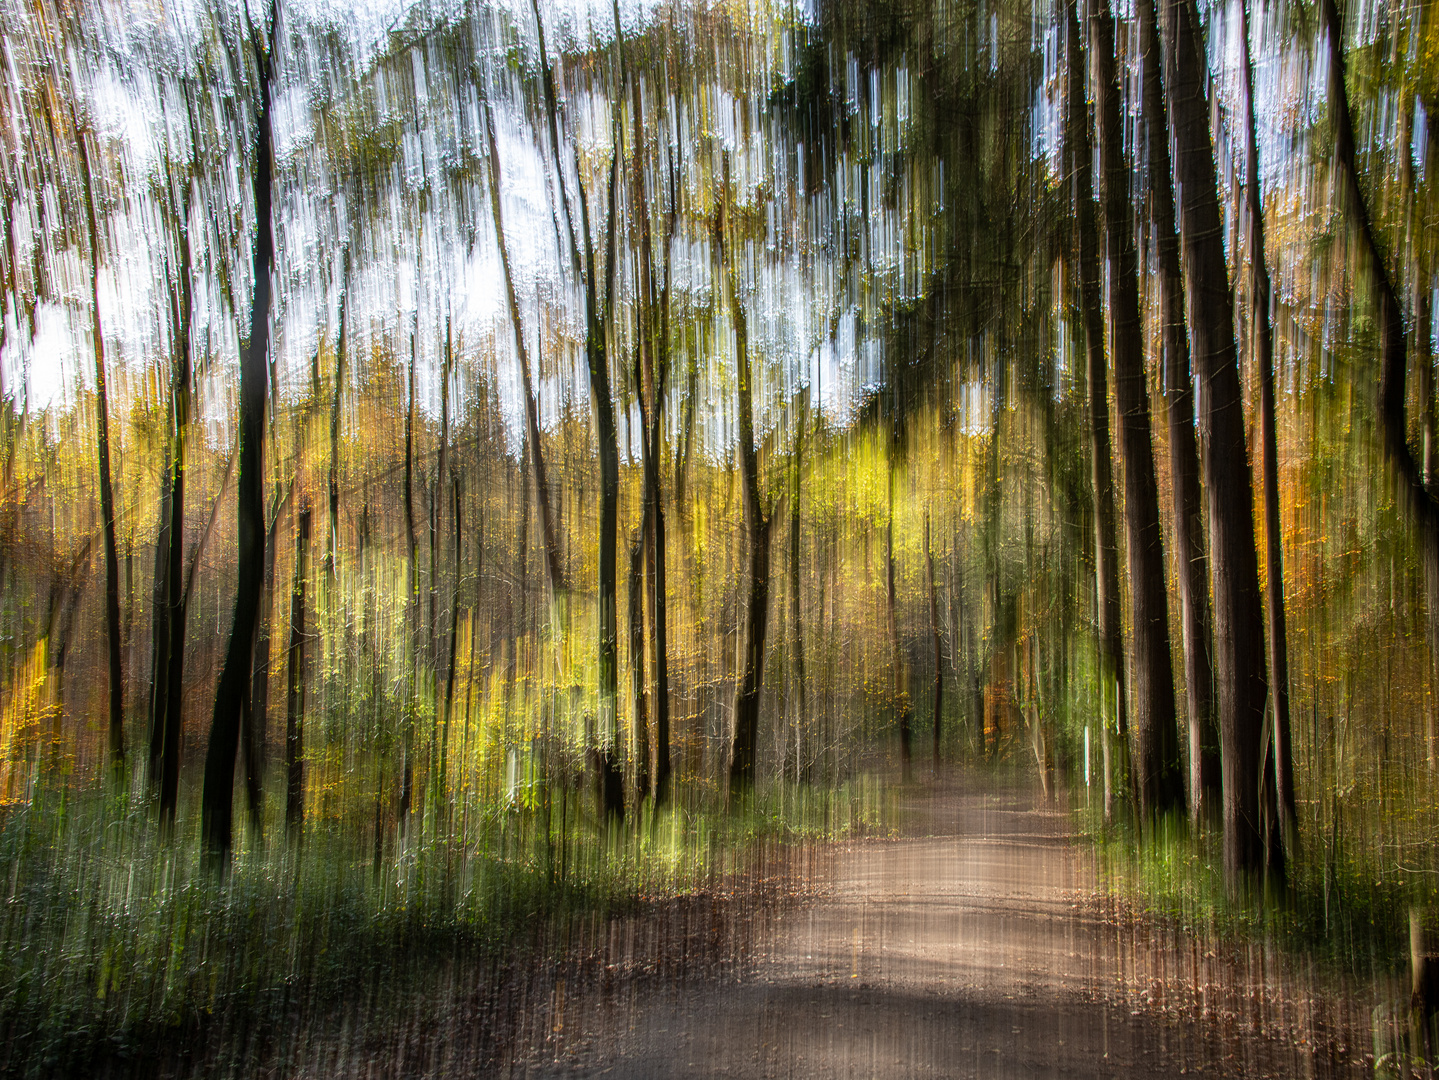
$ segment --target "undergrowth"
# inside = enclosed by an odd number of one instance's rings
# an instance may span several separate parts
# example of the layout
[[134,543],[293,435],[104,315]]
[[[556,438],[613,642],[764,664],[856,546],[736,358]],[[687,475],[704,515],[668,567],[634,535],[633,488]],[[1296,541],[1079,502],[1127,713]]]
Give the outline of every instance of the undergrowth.
[[10,1075],[81,1074],[99,1060],[135,1059],[217,1022],[242,1030],[284,1025],[297,1007],[315,1008],[357,993],[403,992],[438,959],[557,954],[571,939],[571,930],[651,902],[729,888],[753,868],[756,850],[879,831],[886,816],[881,784],[861,778],[834,790],[780,785],[763,788],[726,811],[717,804],[631,815],[626,826],[604,828],[589,814],[583,794],[573,790],[547,808],[495,807],[444,827],[415,818],[408,839],[392,838],[377,864],[371,839],[313,823],[299,843],[241,841],[228,877],[215,881],[200,869],[196,821],[182,812],[172,841],[161,840],[148,804],[96,791],[39,792],[30,804],[5,810],[0,827],[0,1071]]

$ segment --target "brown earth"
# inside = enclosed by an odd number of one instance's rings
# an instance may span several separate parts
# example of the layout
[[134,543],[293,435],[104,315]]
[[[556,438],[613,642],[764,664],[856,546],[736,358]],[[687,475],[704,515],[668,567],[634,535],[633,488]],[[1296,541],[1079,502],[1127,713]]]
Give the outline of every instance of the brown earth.
[[759,1077],[1165,1077],[1190,1073],[1242,1077],[1372,1076],[1368,1050],[1369,1003],[1333,988],[1320,992],[1299,965],[1259,946],[1225,950],[1143,917],[1122,915],[1101,897],[1090,849],[1072,833],[1068,815],[1039,807],[1028,787],[998,790],[973,778],[915,791],[900,839],[853,842],[823,853],[830,885],[818,899],[760,920],[741,920],[747,946],[735,964],[701,964],[673,978],[654,977],[664,960],[636,948],[622,928],[599,972],[555,972],[544,995],[532,996],[516,1020],[501,1074],[526,1078],[716,1076]]

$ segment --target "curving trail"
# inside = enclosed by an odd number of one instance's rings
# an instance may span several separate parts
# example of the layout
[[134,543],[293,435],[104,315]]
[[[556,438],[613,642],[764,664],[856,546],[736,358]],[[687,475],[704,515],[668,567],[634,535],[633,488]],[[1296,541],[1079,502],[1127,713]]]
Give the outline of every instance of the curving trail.
[[847,844],[833,854],[833,886],[823,898],[782,919],[757,941],[751,963],[736,976],[690,977],[676,984],[616,985],[573,998],[519,1042],[507,1066],[515,1077],[666,1077],[675,1075],[753,1077],[1166,1077],[1189,1073],[1226,1076],[1358,1076],[1365,1071],[1339,1038],[1325,1038],[1325,1012],[1312,997],[1289,1002],[1272,969],[1248,987],[1202,987],[1195,971],[1221,984],[1235,975],[1181,935],[1146,935],[1102,917],[1091,859],[1060,813],[1038,809],[1029,790],[997,791],[962,779],[916,796],[905,839]]

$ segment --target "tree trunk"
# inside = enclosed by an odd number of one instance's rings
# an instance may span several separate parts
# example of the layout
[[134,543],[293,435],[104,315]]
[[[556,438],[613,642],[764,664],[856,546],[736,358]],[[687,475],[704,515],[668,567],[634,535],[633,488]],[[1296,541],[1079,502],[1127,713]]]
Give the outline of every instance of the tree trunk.
[[939,621],[933,557],[930,539],[930,513],[926,510],[923,539],[925,552],[932,652],[934,676],[932,715],[933,719],[932,740],[932,765],[937,775],[941,762],[941,729],[943,693],[943,663],[942,642]]
[[1189,791],[1191,820],[1196,827],[1220,816],[1220,744],[1214,698],[1208,556],[1205,546],[1198,446],[1194,426],[1194,395],[1190,372],[1189,344],[1184,319],[1184,284],[1181,272],[1160,49],[1154,0],[1137,0],[1137,10],[1143,52],[1143,113],[1147,134],[1151,218],[1156,236],[1159,309],[1170,460],[1175,511],[1173,524],[1184,653],[1190,765]]
[[734,329],[737,370],[738,443],[743,509],[749,552],[748,594],[745,609],[742,666],[736,688],[729,755],[729,792],[731,800],[752,788],[755,780],[759,702],[762,691],[769,590],[769,546],[771,522],[761,498],[753,420],[751,364],[748,349],[747,317],[738,297],[735,267],[728,257],[726,229],[731,194],[727,159],[719,210],[715,220],[714,242]]
[[163,558],[157,551],[157,571],[163,571],[163,580],[157,581],[152,694],[150,779],[159,796],[158,811],[162,834],[169,835],[173,828],[177,806],[183,696],[183,674],[187,600],[187,591],[182,575],[188,432],[191,400],[192,365],[190,347],[190,328],[192,303],[191,266],[187,235],[176,237],[181,260],[169,295],[176,347],[172,385],[167,477],[162,502],[166,516],[160,535],[165,548]]
[[1151,435],[1151,425],[1139,309],[1137,255],[1131,227],[1128,169],[1123,156],[1119,85],[1115,69],[1114,23],[1108,0],[1091,0],[1089,25],[1104,206],[1104,230],[1109,282],[1109,329],[1125,491],[1124,514],[1133,654],[1130,684],[1135,777],[1141,815],[1148,817],[1184,808],[1185,794],[1177,725],[1169,634],[1168,598]]
[[799,407],[795,425],[795,439],[791,475],[789,541],[791,628],[793,648],[793,676],[796,694],[795,741],[795,779],[798,784],[802,778],[803,744],[803,731],[808,712],[804,632],[801,597],[801,521],[800,508],[803,466],[803,437],[808,424],[809,387],[805,386],[800,393]]
[[1107,819],[1112,815],[1114,798],[1112,741],[1127,737],[1126,713],[1114,493],[1097,224],[1092,184],[1092,160],[1085,89],[1085,67],[1074,0],[1066,3],[1068,69],[1066,136],[1077,234],[1075,252],[1078,261],[1089,401],[1091,462],[1096,536],[1096,598],[1102,694],[1106,702],[1112,689],[1117,687],[1114,730],[1103,716],[1104,780],[1104,811]]
[[552,598],[560,596],[567,588],[560,559],[546,467],[541,445],[537,403],[534,391],[531,363],[524,335],[519,305],[513,282],[504,230],[499,181],[500,177],[496,139],[489,101],[484,99],[484,108],[488,149],[490,203],[519,365],[524,396],[526,442],[534,475],[544,548],[547,578]]
[[294,575],[291,597],[286,714],[286,832],[293,843],[300,838],[304,813],[303,723],[304,716],[306,680],[305,617],[307,561],[310,538],[311,510],[307,504],[300,510],[296,524]]
[[273,609],[277,530],[283,506],[280,500],[272,499],[274,506],[265,540],[264,571],[251,676],[249,706],[241,713],[241,743],[245,791],[248,812],[257,836],[262,828],[262,800],[261,781],[268,714],[268,700],[271,647],[274,626]]
[[339,488],[339,451],[346,355],[346,318],[351,252],[347,242],[342,249],[342,281],[338,300],[339,316],[333,389],[329,430],[328,497],[328,522],[325,557],[325,573],[332,581],[335,574],[338,548]]
[[893,692],[899,730],[903,783],[912,780],[912,751],[911,706],[906,677],[904,658],[897,625],[894,571],[894,473],[895,463],[892,455],[887,464],[887,490],[888,508],[886,526],[886,574],[887,626],[891,649],[891,665],[893,680]]
[[[641,331],[634,373],[636,400],[640,411],[642,460],[645,494],[643,541],[645,548],[647,601],[650,615],[650,668],[655,724],[653,798],[657,806],[667,800],[671,768],[669,749],[669,689],[667,635],[666,523],[660,481],[664,404],[670,364],[669,341],[670,266],[668,253],[677,218],[672,206],[667,216],[663,280],[656,285],[645,170],[641,165],[645,141],[641,120],[645,113],[638,80],[632,80],[632,112],[634,128],[632,179],[639,233],[639,319]],[[649,773],[647,746],[636,749],[645,762],[644,772]]]
[[1193,0],[1164,0],[1162,24],[1166,95],[1169,111],[1188,322],[1196,376],[1204,391],[1200,398],[1201,453],[1208,510],[1224,804],[1224,862],[1231,886],[1265,870],[1282,882],[1284,859],[1272,789],[1262,800],[1260,777],[1267,686],[1263,616],[1254,533],[1252,494],[1236,355],[1232,302],[1228,281],[1209,123],[1204,46],[1198,12]]
[[1272,756],[1270,760],[1282,831],[1292,859],[1298,839],[1292,760],[1287,638],[1283,575],[1283,536],[1280,512],[1271,312],[1272,291],[1265,247],[1265,230],[1260,188],[1256,125],[1253,109],[1253,74],[1249,43],[1249,2],[1243,0],[1241,34],[1244,100],[1247,123],[1245,145],[1245,209],[1247,217],[1251,280],[1251,352],[1260,382],[1260,440],[1265,526],[1266,572],[1265,592],[1272,729]]
[[[1423,469],[1408,446],[1406,388],[1408,361],[1404,316],[1392,279],[1377,242],[1371,217],[1358,180],[1353,129],[1346,84],[1347,69],[1342,47],[1342,26],[1333,0],[1319,0],[1320,30],[1327,37],[1330,109],[1335,139],[1333,160],[1337,184],[1336,201],[1354,222],[1363,255],[1367,257],[1374,283],[1377,326],[1380,340],[1381,366],[1379,389],[1379,419],[1385,456],[1395,475],[1396,498],[1402,513],[1414,522],[1425,576],[1428,638],[1432,665],[1439,672],[1439,504],[1425,485]],[[1431,133],[1429,147],[1436,145]],[[1431,155],[1430,168],[1436,167]]]
[[118,563],[115,511],[111,472],[106,369],[99,303],[100,248],[85,130],[81,129],[71,112],[79,158],[90,249],[91,327],[95,369],[98,449],[98,470],[104,538],[104,557],[106,573],[105,602],[109,689],[108,748],[111,764],[117,778],[121,776],[124,764],[123,690]]
[[[458,650],[458,623],[463,552],[463,510],[461,477],[456,470],[452,477],[452,496],[454,520],[453,562],[455,578],[451,596],[448,655],[446,666],[443,721],[440,732],[439,765],[439,787],[442,803],[448,817],[449,800],[445,793],[448,781],[448,740],[451,723]],[[474,628],[472,614],[471,619],[471,671],[473,667],[473,642]]]
[[237,509],[238,569],[234,614],[226,656],[218,682],[205,765],[202,804],[202,841],[204,861],[208,872],[222,877],[228,870],[233,838],[233,785],[243,709],[247,708],[255,631],[263,583],[264,541],[263,470],[265,412],[273,258],[272,220],[271,71],[276,45],[277,3],[272,0],[269,6],[268,49],[254,43],[260,75],[253,188],[256,223],[252,269],[253,291],[249,336],[241,352],[239,468]]
[[402,737],[401,793],[397,811],[397,828],[401,841],[406,837],[413,792],[413,744],[419,698],[419,673],[421,649],[421,608],[417,541],[414,508],[414,425],[416,397],[417,333],[416,327],[412,330],[410,364],[408,369],[407,410],[404,431],[405,458],[402,494],[404,505],[408,562],[408,617],[411,653],[409,668],[409,682]]
[[635,764],[635,778],[634,783],[636,803],[649,793],[650,778],[648,746],[648,707],[646,687],[644,618],[644,576],[643,569],[646,533],[650,523],[649,504],[646,499],[644,519],[632,540],[629,563],[629,617],[633,722],[632,746]]

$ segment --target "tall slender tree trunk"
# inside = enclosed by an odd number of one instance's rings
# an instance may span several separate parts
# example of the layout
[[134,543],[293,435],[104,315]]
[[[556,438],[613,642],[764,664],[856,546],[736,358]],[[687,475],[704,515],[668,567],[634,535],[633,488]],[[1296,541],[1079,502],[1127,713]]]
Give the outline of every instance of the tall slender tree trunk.
[[[440,731],[439,763],[441,806],[448,817],[449,800],[447,795],[449,735],[451,726],[457,662],[460,601],[463,558],[463,509],[461,475],[455,470],[452,476],[452,496],[454,523],[453,536],[454,583],[451,594],[448,655],[446,665],[443,720]],[[470,631],[472,640],[471,651],[471,669],[473,666],[473,643],[474,627],[472,614]]]
[[795,779],[798,784],[802,778],[804,754],[803,734],[808,715],[807,684],[803,615],[801,599],[801,500],[804,434],[809,422],[809,386],[800,391],[791,474],[789,537],[790,596],[793,669],[796,703],[795,730]]
[[1169,133],[1163,83],[1161,55],[1154,0],[1136,0],[1143,56],[1142,105],[1147,144],[1151,219],[1156,239],[1158,296],[1171,475],[1175,509],[1173,524],[1184,656],[1190,768],[1189,789],[1191,819],[1196,827],[1220,816],[1221,804],[1220,744],[1215,703],[1207,550],[1205,546],[1198,444],[1194,424],[1194,396],[1184,311],[1185,304],[1169,151]]
[[111,470],[106,368],[99,302],[100,244],[94,202],[86,133],[71,112],[80,166],[90,250],[91,328],[96,384],[98,469],[104,539],[105,585],[105,611],[109,685],[108,752],[116,777],[120,776],[124,767],[123,678],[116,520]]
[[644,519],[633,537],[629,560],[629,618],[633,720],[632,746],[635,765],[634,788],[637,802],[649,793],[650,779],[648,729],[649,723],[646,678],[644,618],[644,557],[646,546],[646,533],[650,524],[650,506],[646,499]]
[[1074,0],[1067,0],[1066,9],[1068,68],[1066,136],[1077,234],[1075,248],[1078,263],[1090,415],[1090,445],[1096,537],[1096,598],[1103,699],[1115,694],[1114,729],[1101,714],[1104,773],[1104,810],[1106,818],[1112,816],[1114,795],[1114,755],[1111,748],[1128,736],[1118,570],[1115,501],[1112,462],[1096,205],[1092,188],[1092,159],[1085,88],[1085,63]]
[[533,470],[544,549],[547,579],[552,597],[559,597],[567,588],[561,563],[547,471],[541,443],[538,413],[531,363],[525,338],[517,294],[514,287],[503,223],[498,152],[492,113],[489,101],[485,98],[484,107],[488,154],[490,204],[519,365],[524,398],[526,443],[530,466]]
[[432,692],[437,704],[431,732],[430,765],[431,787],[429,804],[437,813],[445,802],[444,765],[439,753],[445,740],[443,728],[448,718],[438,705],[439,677],[441,654],[441,632],[439,624],[440,565],[442,556],[440,548],[444,522],[444,509],[449,463],[450,390],[449,386],[452,372],[452,344],[450,321],[446,320],[444,355],[441,367],[441,416],[440,435],[429,520],[430,577],[429,590],[429,639],[427,644]]
[[398,835],[403,840],[407,833],[413,793],[413,748],[419,701],[419,678],[420,656],[423,650],[421,640],[421,606],[417,540],[414,507],[414,424],[415,416],[417,349],[416,328],[412,330],[410,364],[408,369],[407,410],[404,430],[405,460],[402,493],[404,507],[408,561],[408,598],[407,605],[411,652],[406,709],[403,723],[401,791],[397,814]]
[[[262,800],[261,781],[268,715],[271,644],[274,627],[274,587],[278,525],[283,507],[280,499],[275,496],[269,525],[265,538],[264,570],[251,676],[249,703],[241,715],[241,749],[247,810],[254,830],[258,836],[262,826]],[[270,375],[273,383],[275,373],[272,366]]]
[[[908,690],[903,650],[897,625],[894,565],[894,473],[895,463],[892,455],[887,468],[886,570],[887,626],[891,649],[892,691],[895,703],[899,733],[903,781],[907,783],[912,779],[912,753],[911,702]],[[896,443],[892,436],[891,447]]]
[[[667,552],[666,522],[660,479],[664,406],[670,363],[669,338],[669,308],[671,293],[669,242],[674,234],[676,218],[672,205],[666,217],[665,255],[662,279],[657,285],[645,170],[643,166],[645,141],[642,120],[645,114],[638,80],[632,80],[633,153],[632,182],[639,230],[639,319],[641,330],[633,379],[640,412],[642,459],[645,492],[643,538],[646,569],[645,579],[650,631],[650,670],[655,728],[653,781],[653,799],[657,806],[667,800],[670,777],[667,588],[666,564]],[[636,748],[649,775],[647,746]],[[671,174],[672,200],[675,182]]]
[[1185,794],[1178,734],[1169,638],[1168,598],[1151,435],[1151,424],[1139,310],[1137,254],[1130,222],[1131,210],[1127,165],[1123,156],[1119,82],[1116,74],[1114,24],[1108,0],[1090,0],[1090,52],[1093,60],[1098,138],[1104,205],[1104,230],[1109,282],[1109,329],[1125,491],[1124,514],[1133,654],[1130,687],[1135,777],[1141,813],[1147,817],[1184,808]]
[[932,654],[934,669],[932,707],[933,726],[932,735],[932,765],[937,774],[941,763],[941,750],[943,687],[943,656],[934,568],[934,562],[930,532],[930,514],[926,508],[923,539],[925,552]]
[[1210,116],[1201,24],[1194,0],[1163,0],[1162,25],[1166,96],[1169,111],[1187,313],[1195,372],[1204,392],[1199,398],[1202,462],[1208,511],[1224,801],[1224,863],[1232,886],[1263,870],[1282,882],[1284,857],[1273,790],[1260,783],[1267,690],[1262,603],[1254,534],[1252,495],[1233,322],[1209,124]]
[[205,764],[201,827],[204,862],[210,874],[223,875],[228,871],[233,838],[233,785],[243,709],[247,708],[256,624],[263,585],[264,542],[263,463],[273,257],[274,249],[271,216],[272,190],[271,75],[276,45],[277,3],[273,0],[268,5],[268,48],[253,40],[259,74],[259,95],[253,181],[256,227],[252,263],[253,292],[249,336],[241,352],[239,468],[237,509],[238,569],[234,614],[226,656],[218,682]]
[[182,577],[185,502],[192,373],[190,334],[192,297],[191,268],[187,234],[177,237],[180,261],[170,295],[176,349],[172,382],[168,461],[169,470],[163,502],[167,519],[161,533],[166,549],[162,559],[164,578],[157,588],[156,631],[154,639],[157,656],[153,666],[150,776],[159,796],[158,812],[162,833],[168,835],[173,828],[177,808],[183,698],[184,651],[188,592]]
[[759,705],[763,682],[768,606],[771,520],[760,495],[757,453],[754,437],[751,360],[749,355],[747,316],[738,296],[736,267],[729,258],[726,232],[731,194],[727,159],[720,204],[714,227],[715,247],[735,336],[738,412],[738,447],[744,517],[749,552],[748,593],[745,605],[742,666],[736,688],[728,764],[730,799],[752,788],[755,780]]
[[[1434,317],[1432,297],[1433,263],[1429,245],[1415,241],[1412,245],[1411,286],[1414,332],[1414,367],[1417,378],[1416,395],[1420,412],[1419,422],[1421,447],[1418,465],[1422,484],[1427,492],[1434,494],[1436,478],[1436,457],[1439,453],[1439,433],[1436,429],[1436,411],[1432,340]],[[1412,153],[1416,152],[1429,168],[1439,167],[1439,127],[1428,122],[1423,146],[1414,148],[1406,167],[1408,186],[1412,192],[1411,213],[1411,236],[1418,238],[1434,226],[1434,184],[1426,185],[1427,190],[1414,190]],[[1425,711],[1426,752],[1429,771],[1439,771],[1439,734],[1436,730],[1436,714],[1439,710],[1439,634],[1429,634],[1430,698]],[[1413,115],[1409,113],[1410,135],[1400,143],[1413,146]]]
[[340,491],[339,486],[339,455],[344,383],[345,379],[348,294],[351,255],[349,243],[345,243],[342,252],[342,277],[338,302],[339,312],[329,429],[329,456],[327,486],[328,502],[328,523],[325,553],[325,573],[332,581],[335,573],[338,545]]
[[1291,731],[1286,621],[1283,573],[1283,537],[1280,508],[1271,314],[1272,292],[1265,247],[1265,230],[1260,185],[1252,67],[1249,42],[1249,1],[1242,0],[1241,42],[1246,126],[1245,155],[1245,210],[1247,219],[1251,282],[1251,352],[1260,382],[1259,426],[1265,527],[1265,590],[1272,729],[1272,768],[1282,831],[1292,859],[1298,837],[1290,735]]
[[303,825],[304,798],[303,734],[306,682],[306,641],[305,618],[307,566],[311,526],[311,509],[306,505],[300,509],[296,523],[294,574],[291,594],[286,715],[286,831],[292,842],[299,839]]

